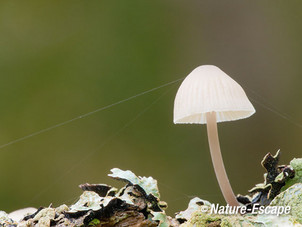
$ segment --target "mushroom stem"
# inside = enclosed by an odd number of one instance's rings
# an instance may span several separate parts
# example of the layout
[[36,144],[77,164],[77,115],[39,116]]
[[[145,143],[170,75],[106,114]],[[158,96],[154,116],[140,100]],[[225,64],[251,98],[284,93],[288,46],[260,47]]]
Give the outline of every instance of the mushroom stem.
[[221,190],[226,202],[231,206],[239,206],[239,204],[234,194],[232,189],[228,178],[226,173],[222,157],[220,147],[217,127],[216,114],[215,112],[206,113],[206,115],[208,139],[210,150],[212,161],[217,179]]

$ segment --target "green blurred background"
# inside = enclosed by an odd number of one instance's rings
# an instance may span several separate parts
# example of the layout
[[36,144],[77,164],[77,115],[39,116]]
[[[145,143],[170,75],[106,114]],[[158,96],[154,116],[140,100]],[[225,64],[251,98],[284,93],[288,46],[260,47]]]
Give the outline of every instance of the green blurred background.
[[[275,153],[280,147],[282,154],[281,163],[285,164],[295,157],[301,157],[302,113],[301,96],[302,25],[301,1],[248,1],[152,0],[110,1],[0,1],[0,114],[0,145],[6,143],[148,90],[183,77],[201,64],[214,64],[221,68],[243,86],[258,112],[249,119],[219,124],[221,145],[227,171],[235,193],[245,194],[254,184],[262,182],[264,170],[259,163],[267,152]],[[224,203],[212,168],[204,125],[173,125],[173,100],[180,82],[160,89],[73,122],[0,149],[0,210],[10,211],[25,207],[70,204],[76,201],[81,192],[77,186],[82,183],[105,183],[120,187],[122,185],[106,177],[112,167],[129,169],[141,176],[152,176],[158,180],[162,200],[169,203],[168,213],[172,215],[177,211],[185,209],[191,197],[196,196],[217,203]]]

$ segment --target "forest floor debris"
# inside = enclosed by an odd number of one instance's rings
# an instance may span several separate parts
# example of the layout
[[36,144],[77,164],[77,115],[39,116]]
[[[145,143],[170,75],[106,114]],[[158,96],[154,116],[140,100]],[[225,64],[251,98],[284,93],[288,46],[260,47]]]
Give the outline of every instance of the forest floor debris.
[[52,207],[28,208],[18,210],[8,214],[0,210],[0,226],[6,227],[53,226],[63,227],[64,226],[75,226],[106,227],[113,226],[117,227],[128,226],[141,227],[145,226],[174,227],[206,226],[210,227],[219,226],[302,226],[302,159],[293,159],[289,165],[278,165],[280,155],[278,151],[275,156],[267,154],[261,164],[268,171],[264,175],[264,183],[256,185],[246,196],[239,195],[237,198],[242,207],[262,206],[266,207],[271,206],[290,206],[291,212],[286,215],[278,215],[256,214],[250,213],[229,215],[231,214],[212,213],[215,205],[207,201],[196,197],[191,200],[188,207],[185,211],[178,212],[174,218],[166,215],[165,211],[167,204],[160,200],[160,194],[157,185],[157,181],[151,177],[141,177],[128,170],[124,171],[117,168],[112,169],[109,176],[117,180],[125,182],[127,184],[120,189],[104,184],[83,184],[79,186],[84,192],[76,203],[70,206],[64,204],[56,208]]

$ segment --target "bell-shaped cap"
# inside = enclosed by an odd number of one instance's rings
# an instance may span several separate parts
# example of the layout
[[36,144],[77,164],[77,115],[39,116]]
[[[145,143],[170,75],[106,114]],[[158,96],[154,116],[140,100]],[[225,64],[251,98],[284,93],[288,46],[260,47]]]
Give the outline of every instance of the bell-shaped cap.
[[188,75],[182,83],[177,92],[174,104],[174,124],[206,124],[206,113],[211,112],[216,112],[216,116],[217,122],[230,121],[246,118],[255,113],[255,109],[247,97],[244,91],[240,85],[216,66],[208,65],[204,65],[196,68]]

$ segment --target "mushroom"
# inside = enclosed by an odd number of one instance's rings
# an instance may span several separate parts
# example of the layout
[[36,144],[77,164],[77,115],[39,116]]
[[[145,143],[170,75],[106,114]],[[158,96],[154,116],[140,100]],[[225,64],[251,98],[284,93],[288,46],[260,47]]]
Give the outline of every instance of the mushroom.
[[204,65],[196,68],[186,77],[179,88],[174,101],[174,124],[207,124],[208,139],[212,161],[217,179],[221,190],[226,202],[231,206],[238,206],[239,204],[234,194],[227,176],[224,165],[221,153],[217,128],[217,122],[231,121],[246,118],[255,113],[255,109],[248,99],[244,91],[240,85],[225,73],[217,67],[212,65]]

